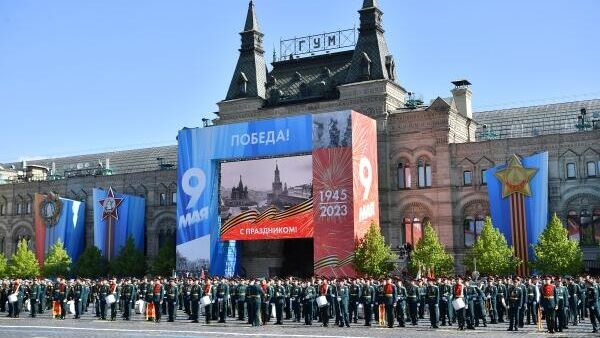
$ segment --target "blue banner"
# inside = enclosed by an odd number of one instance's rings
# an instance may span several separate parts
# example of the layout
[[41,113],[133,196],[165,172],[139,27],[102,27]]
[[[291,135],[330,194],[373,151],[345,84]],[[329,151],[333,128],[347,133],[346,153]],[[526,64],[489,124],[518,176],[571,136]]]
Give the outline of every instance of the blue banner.
[[66,250],[73,262],[76,262],[84,249],[85,240],[84,236],[85,226],[85,203],[69,199],[60,198],[62,205],[62,209],[57,222],[54,226],[49,227],[45,227],[45,237],[44,241],[45,251],[47,253],[49,248],[59,240],[63,243]]
[[182,129],[178,135],[179,150],[178,155],[177,234],[178,270],[199,270],[208,264],[211,275],[234,275],[239,267],[238,251],[234,242],[219,242],[219,226],[218,203],[219,195],[218,166],[220,160],[251,158],[312,152],[312,115],[304,115],[234,124],[213,126],[206,128]]
[[[527,157],[521,159],[522,167],[526,169],[535,169],[535,172],[529,181],[530,196],[524,195],[524,205],[528,256],[530,261],[535,260],[532,244],[535,244],[546,226],[549,219],[548,210],[548,152],[544,152]],[[493,224],[506,238],[509,245],[513,245],[513,235],[511,225],[511,207],[508,195],[503,197],[505,187],[496,174],[500,171],[507,168],[507,164],[503,164],[486,170],[486,175],[489,198],[490,211]]]
[[[112,245],[114,249],[113,256],[118,255],[119,251],[125,244],[128,237],[132,237],[137,250],[144,251],[145,212],[145,199],[141,197],[123,194],[114,194],[114,198],[121,199],[120,203],[117,207],[117,212],[118,218],[111,221],[114,228]],[[108,220],[103,217],[104,210],[100,201],[106,199],[109,192],[101,189],[93,189],[94,223],[94,245],[99,248],[103,255],[107,255],[107,240],[106,242]]]

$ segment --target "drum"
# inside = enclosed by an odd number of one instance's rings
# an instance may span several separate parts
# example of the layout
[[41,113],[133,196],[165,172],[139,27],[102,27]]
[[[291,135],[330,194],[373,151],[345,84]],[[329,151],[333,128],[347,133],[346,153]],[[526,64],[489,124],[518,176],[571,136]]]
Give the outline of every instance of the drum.
[[211,302],[211,301],[209,296],[204,296],[202,297],[200,302],[202,306],[207,306],[212,303]]
[[135,303],[135,309],[137,314],[143,314],[145,309],[145,301],[141,300],[137,300]]
[[110,294],[111,295],[106,296],[105,301],[106,299],[106,303],[110,305],[114,303],[115,303],[116,300],[114,295]]
[[465,308],[465,303],[463,299],[464,298],[457,298],[452,301],[453,308],[456,310],[461,310],[459,309]]
[[10,294],[8,297],[8,301],[9,303],[13,303],[17,302],[18,298],[16,294]]
[[75,314],[76,310],[75,312],[75,302],[72,300],[71,300],[67,302],[68,308],[69,306],[69,313],[71,314]]
[[320,296],[316,298],[316,300],[318,307],[322,307],[328,305],[328,304],[327,300],[325,296]]
[[30,301],[28,298],[25,302],[25,307],[27,312],[31,312],[31,306]]

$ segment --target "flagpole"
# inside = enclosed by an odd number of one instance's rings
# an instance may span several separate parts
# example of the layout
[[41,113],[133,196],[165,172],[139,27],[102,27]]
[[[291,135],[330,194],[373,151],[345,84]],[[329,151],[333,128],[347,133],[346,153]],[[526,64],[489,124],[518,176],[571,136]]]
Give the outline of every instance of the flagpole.
[[112,225],[112,218],[110,215],[108,218],[108,232],[107,255],[108,256],[107,258],[110,262],[110,260],[112,256]]

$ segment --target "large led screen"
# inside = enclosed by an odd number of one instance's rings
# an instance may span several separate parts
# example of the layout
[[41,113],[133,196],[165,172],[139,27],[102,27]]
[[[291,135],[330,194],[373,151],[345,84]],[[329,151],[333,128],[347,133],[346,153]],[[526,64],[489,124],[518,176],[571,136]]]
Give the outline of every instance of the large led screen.
[[313,235],[312,188],[312,155],[298,156],[243,161],[225,162],[221,163],[220,178],[219,211],[221,222],[220,236],[222,240],[251,240],[275,238],[309,238]]

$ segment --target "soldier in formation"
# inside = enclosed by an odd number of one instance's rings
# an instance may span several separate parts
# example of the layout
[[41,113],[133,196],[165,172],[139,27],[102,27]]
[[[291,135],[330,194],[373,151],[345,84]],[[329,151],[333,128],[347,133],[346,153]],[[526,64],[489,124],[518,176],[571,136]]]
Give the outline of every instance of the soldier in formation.
[[593,331],[597,332],[600,321],[599,297],[600,293],[599,279],[586,276],[579,277],[505,278],[491,276],[477,280],[459,277],[452,278],[408,279],[392,278],[378,279],[364,278],[256,279],[234,278],[144,278],[139,280],[132,278],[91,280],[80,278],[69,280],[59,277],[53,281],[34,278],[29,280],[9,279],[0,282],[0,311],[7,312],[9,317],[18,318],[23,311],[29,311],[31,318],[50,310],[55,318],[64,319],[71,313],[74,319],[81,319],[91,305],[93,316],[105,320],[116,320],[118,312],[124,320],[131,320],[136,316],[159,323],[164,312],[170,322],[184,318],[198,324],[200,316],[204,314],[206,325],[215,319],[222,323],[232,319],[255,326],[268,325],[274,317],[274,325],[283,325],[287,321],[312,325],[315,321],[326,327],[332,322],[341,327],[357,324],[362,317],[364,326],[405,327],[407,322],[415,326],[420,326],[421,310],[428,319],[427,326],[433,329],[456,324],[459,330],[476,329],[478,325],[500,325],[508,318],[507,330],[516,331],[528,325],[536,326],[543,316],[548,333],[563,332],[589,318]]

